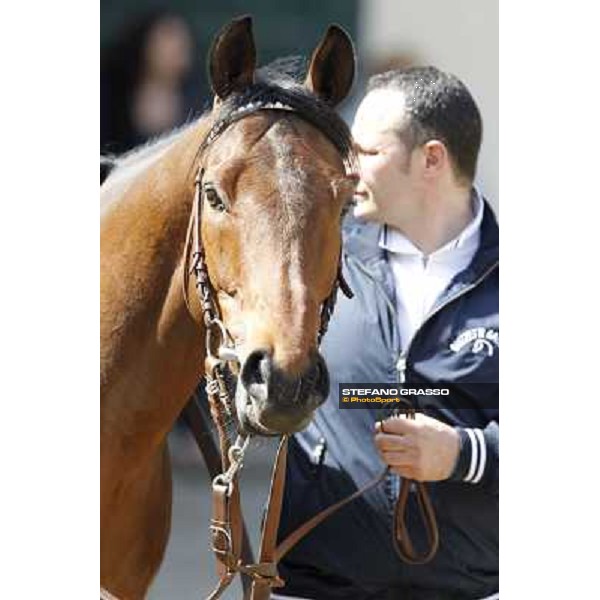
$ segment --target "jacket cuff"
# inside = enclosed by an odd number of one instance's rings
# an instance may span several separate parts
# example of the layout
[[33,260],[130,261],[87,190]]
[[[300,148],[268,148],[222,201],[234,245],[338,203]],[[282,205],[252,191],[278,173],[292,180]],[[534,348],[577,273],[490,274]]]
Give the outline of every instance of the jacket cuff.
[[460,481],[475,484],[480,482],[485,471],[487,460],[487,449],[483,431],[477,428],[470,428],[454,427],[460,436],[460,448],[459,453],[455,467],[449,479],[452,481]]

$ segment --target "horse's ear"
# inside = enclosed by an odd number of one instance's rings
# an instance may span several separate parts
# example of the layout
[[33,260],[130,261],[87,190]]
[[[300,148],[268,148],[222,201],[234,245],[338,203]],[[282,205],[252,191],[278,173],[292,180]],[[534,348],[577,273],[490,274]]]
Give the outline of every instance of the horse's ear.
[[218,98],[222,100],[234,91],[240,90],[252,84],[254,80],[254,74],[256,63],[256,51],[252,31],[252,20],[250,16],[245,16],[233,20],[221,30],[214,40],[209,56],[208,65],[209,77],[213,91]]
[[312,55],[306,78],[305,85],[324,101],[333,106],[339,104],[347,95],[352,85],[355,71],[355,56],[352,42],[348,34],[339,25],[330,25],[326,33]]

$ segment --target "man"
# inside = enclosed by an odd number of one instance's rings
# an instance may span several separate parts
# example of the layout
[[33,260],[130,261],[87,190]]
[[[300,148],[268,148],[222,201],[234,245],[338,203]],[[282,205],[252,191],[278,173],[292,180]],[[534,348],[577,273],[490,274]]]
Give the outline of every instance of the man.
[[[362,168],[354,216],[346,221],[343,272],[355,295],[352,301],[340,296],[322,348],[331,376],[330,396],[310,426],[290,440],[285,498],[279,535],[280,540],[312,516],[356,490],[390,466],[384,481],[320,524],[281,561],[280,572],[286,583],[275,598],[444,600],[498,598],[498,228],[492,211],[473,186],[481,137],[481,119],[476,104],[465,86],[455,77],[428,66],[373,76],[352,125]],[[425,565],[406,564],[397,556],[392,540],[393,512],[403,478],[426,482],[438,521],[441,546],[433,559]],[[414,420],[382,416],[382,409],[343,410],[339,404],[338,383],[345,383],[374,382],[423,386],[442,382],[452,389],[452,401],[418,398],[416,408],[425,410]],[[407,515],[408,528],[418,549],[428,546],[412,492]]]

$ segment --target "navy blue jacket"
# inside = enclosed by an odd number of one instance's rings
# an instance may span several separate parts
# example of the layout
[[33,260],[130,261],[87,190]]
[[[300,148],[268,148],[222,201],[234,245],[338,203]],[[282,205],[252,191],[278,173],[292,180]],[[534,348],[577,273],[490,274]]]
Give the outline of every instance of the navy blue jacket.
[[[403,354],[396,314],[394,283],[386,252],[378,246],[381,226],[349,219],[344,230],[343,272],[356,297],[347,300],[341,293],[321,349],[330,370],[331,384],[329,398],[319,410],[312,424],[290,440],[284,504],[279,532],[280,539],[321,510],[348,495],[380,473],[385,468],[374,446],[374,422],[382,417],[382,408],[339,409],[338,382],[399,383],[399,365],[405,364],[406,383],[444,382],[452,387],[454,402],[419,404],[428,414],[457,427],[480,428],[484,434],[487,458],[482,478],[475,484],[461,481],[469,464],[469,448],[463,446],[456,472],[450,480],[427,484],[436,512],[440,533],[440,548],[434,559],[426,565],[407,565],[398,558],[392,545],[392,520],[399,478],[391,473],[383,483],[334,514],[303,539],[280,563],[280,573],[288,583],[278,593],[316,599],[353,598],[425,599],[480,598],[498,591],[498,225],[487,203],[482,220],[480,245],[469,267],[452,280]],[[408,525],[418,548],[424,548],[425,536],[415,505],[410,505]]]

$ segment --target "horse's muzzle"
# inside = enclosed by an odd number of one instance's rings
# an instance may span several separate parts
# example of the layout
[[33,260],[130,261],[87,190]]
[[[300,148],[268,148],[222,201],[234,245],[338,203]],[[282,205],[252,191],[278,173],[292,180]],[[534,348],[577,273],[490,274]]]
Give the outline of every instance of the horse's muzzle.
[[329,375],[324,359],[317,351],[312,354],[310,364],[300,376],[290,377],[275,364],[270,353],[263,350],[254,350],[246,359],[242,367],[236,393],[236,405],[238,416],[243,428],[264,434],[293,433],[304,429],[312,418],[315,409],[325,401],[329,392]]

